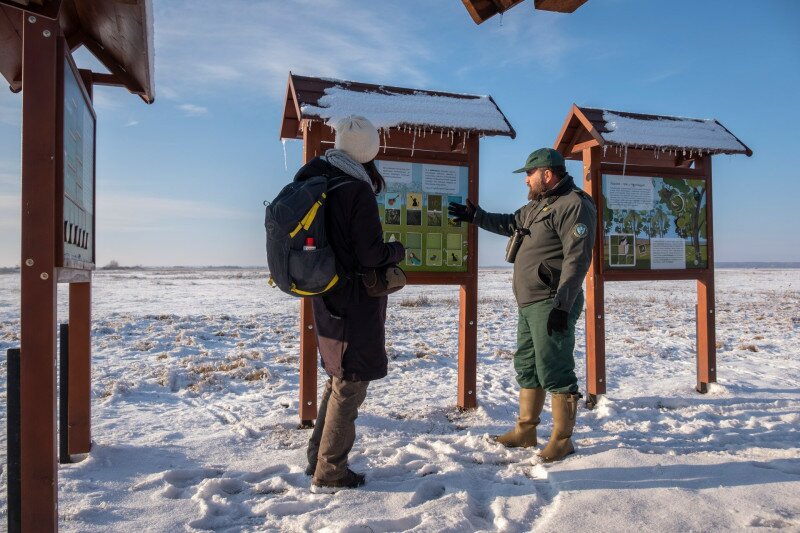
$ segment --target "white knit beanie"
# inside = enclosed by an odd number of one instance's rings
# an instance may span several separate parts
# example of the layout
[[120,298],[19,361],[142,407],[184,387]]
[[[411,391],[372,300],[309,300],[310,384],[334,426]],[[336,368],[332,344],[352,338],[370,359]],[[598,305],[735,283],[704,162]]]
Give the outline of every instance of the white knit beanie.
[[367,119],[360,116],[350,115],[350,116],[337,120],[333,126],[336,132],[334,148],[344,151],[356,161],[360,163],[365,163],[374,159],[378,153],[379,149],[379,137],[378,132],[374,125]]

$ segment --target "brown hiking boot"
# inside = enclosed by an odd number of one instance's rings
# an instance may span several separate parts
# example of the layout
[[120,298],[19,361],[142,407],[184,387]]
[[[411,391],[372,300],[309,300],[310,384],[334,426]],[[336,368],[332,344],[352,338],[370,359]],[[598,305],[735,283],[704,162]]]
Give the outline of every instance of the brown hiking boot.
[[494,437],[497,442],[507,447],[523,447],[525,448],[537,445],[536,428],[540,421],[540,417],[543,407],[545,399],[545,392],[543,388],[521,388],[519,395],[519,416],[516,424],[513,429],[502,435]]
[[551,404],[553,420],[553,430],[549,442],[539,455],[546,463],[560,460],[574,452],[574,447],[571,439],[576,419],[578,399],[582,396],[578,393],[552,393],[551,398]]
[[349,488],[356,488],[365,484],[365,475],[353,471],[347,467],[344,476],[338,479],[329,481],[321,480],[316,477],[312,478],[311,492],[317,494],[333,493],[339,490]]

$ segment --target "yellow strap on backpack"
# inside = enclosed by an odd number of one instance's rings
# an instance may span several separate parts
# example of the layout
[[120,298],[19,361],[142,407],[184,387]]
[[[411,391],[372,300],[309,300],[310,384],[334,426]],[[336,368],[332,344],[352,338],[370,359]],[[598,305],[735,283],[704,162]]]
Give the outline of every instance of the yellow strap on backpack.
[[334,276],[326,287],[322,291],[316,292],[312,292],[304,291],[297,289],[293,283],[291,287],[291,291],[301,296],[313,296],[324,293],[333,287],[339,280],[338,275],[334,275]]
[[321,199],[316,202],[301,220],[298,224],[296,228],[289,234],[291,238],[294,238],[301,229],[308,230],[313,222],[320,207],[321,207],[322,203],[326,197],[326,193],[322,193]]

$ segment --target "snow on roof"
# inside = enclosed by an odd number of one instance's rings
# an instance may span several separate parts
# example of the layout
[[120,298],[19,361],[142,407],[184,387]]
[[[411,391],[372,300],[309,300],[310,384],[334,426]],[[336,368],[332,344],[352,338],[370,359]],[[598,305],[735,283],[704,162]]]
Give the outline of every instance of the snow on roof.
[[611,111],[603,111],[603,118],[607,131],[600,134],[609,143],[627,146],[638,146],[708,150],[709,152],[728,151],[743,152],[749,150],[739,140],[715,120],[709,120],[673,117],[660,117],[653,119],[636,118],[615,113]]
[[410,94],[367,92],[349,90],[343,87],[336,86],[325,89],[323,96],[319,98],[318,105],[302,105],[301,112],[304,117],[313,116],[329,121],[352,115],[366,116],[378,129],[396,127],[402,125],[413,125],[456,130],[476,130],[486,132],[513,133],[505,118],[491,98],[487,96],[453,97],[427,94],[418,92]]

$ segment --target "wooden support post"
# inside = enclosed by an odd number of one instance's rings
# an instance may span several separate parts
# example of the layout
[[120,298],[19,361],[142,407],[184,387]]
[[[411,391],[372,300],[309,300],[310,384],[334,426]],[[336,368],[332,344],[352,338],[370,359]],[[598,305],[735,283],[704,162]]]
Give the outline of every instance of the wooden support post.
[[70,283],[69,288],[69,383],[68,416],[69,438],[69,454],[89,453],[91,446],[91,290],[91,282],[86,283]]
[[[300,366],[299,411],[301,428],[312,428],[317,415],[317,343],[311,303],[310,298],[302,298],[300,306]],[[313,124],[306,122],[303,126],[303,159],[306,164],[322,153],[322,146],[321,142],[324,125],[318,122]]]
[[7,485],[8,533],[19,533],[21,529],[21,500],[20,457],[21,453],[20,440],[20,349],[8,349],[7,354],[7,384],[6,388],[7,398],[6,406],[7,410],[7,469],[6,473]]
[[69,405],[69,324],[62,322],[59,326],[59,415],[58,433],[59,447],[58,455],[60,464],[65,464],[71,462],[69,451],[69,419],[68,415]]
[[586,406],[591,409],[597,403],[598,395],[606,393],[605,346],[604,285],[602,262],[604,239],[602,212],[602,178],[600,167],[602,156],[602,148],[594,147],[583,150],[584,189],[593,198],[597,207],[597,224],[596,239],[592,256],[592,260],[586,279],[586,369],[587,391]]
[[697,391],[703,393],[707,392],[709,383],[716,383],[716,349],[715,316],[714,264],[712,194],[712,173],[711,156],[705,156],[697,161],[696,167],[704,172],[706,179],[706,211],[708,268],[704,276],[698,279],[697,286],[698,295],[697,316]]
[[[469,244],[467,261],[468,265],[469,281],[460,286],[459,339],[458,376],[458,406],[462,409],[468,409],[477,407],[477,312],[478,290],[478,233],[476,225],[468,224],[468,240]],[[469,178],[468,187],[468,198],[477,205],[479,201],[479,137],[473,137],[467,140],[467,153]]]
[[21,399],[21,523],[23,531],[56,531],[58,525],[56,431],[56,311],[57,285],[55,265],[56,240],[61,238],[61,221],[56,220],[57,75],[59,26],[56,21],[30,16],[26,11],[23,21],[22,171],[21,264]]

